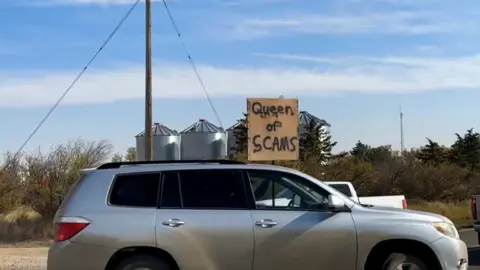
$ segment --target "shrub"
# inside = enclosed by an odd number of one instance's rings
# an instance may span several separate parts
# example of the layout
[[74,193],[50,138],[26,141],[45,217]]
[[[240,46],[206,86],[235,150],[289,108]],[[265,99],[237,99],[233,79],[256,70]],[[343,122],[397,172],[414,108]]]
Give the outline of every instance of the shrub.
[[45,219],[40,214],[29,207],[21,206],[0,217],[0,243],[7,243],[36,240],[49,239],[53,239],[53,228],[51,219]]

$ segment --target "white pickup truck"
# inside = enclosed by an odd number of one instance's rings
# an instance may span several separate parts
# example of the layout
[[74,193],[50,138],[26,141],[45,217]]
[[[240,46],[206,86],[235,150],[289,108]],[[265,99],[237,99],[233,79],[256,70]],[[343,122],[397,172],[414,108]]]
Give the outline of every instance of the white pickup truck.
[[[356,191],[351,182],[345,181],[324,181],[324,183],[336,189],[354,201],[363,205],[367,205],[385,207],[397,208],[406,209],[407,205],[406,200],[404,195],[380,196],[358,197]],[[291,191],[287,189],[285,189],[275,195],[275,205],[281,206],[285,206],[289,205],[294,197]],[[272,205],[272,199],[265,200],[257,201],[257,204],[266,205]]]
[[407,204],[406,199],[404,195],[379,196],[359,197],[358,196],[355,189],[351,183],[347,181],[324,181],[324,183],[336,189],[356,202],[362,204],[377,206],[389,207],[407,209]]

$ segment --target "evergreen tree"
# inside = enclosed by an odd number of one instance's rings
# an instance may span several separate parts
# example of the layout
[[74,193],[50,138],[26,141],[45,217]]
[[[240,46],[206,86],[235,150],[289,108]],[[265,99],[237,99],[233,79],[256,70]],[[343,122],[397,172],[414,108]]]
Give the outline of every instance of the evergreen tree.
[[248,115],[244,113],[243,114],[243,119],[237,120],[241,123],[236,127],[234,129],[235,141],[235,145],[233,151],[238,154],[241,153],[246,153],[248,150],[248,132],[247,119]]
[[371,148],[369,145],[362,143],[359,139],[355,145],[350,152],[351,155],[354,156],[361,158],[367,158],[367,154]]
[[325,130],[325,126],[324,123],[318,122],[311,120],[304,129],[300,137],[299,144],[300,160],[307,160],[312,159],[321,162],[325,162],[332,158],[332,154],[331,152],[333,148],[338,142],[332,142],[331,136],[329,132]]
[[355,145],[350,152],[351,155],[365,160],[371,162],[380,162],[391,159],[392,157],[392,150],[390,145],[386,145],[375,147],[371,147],[370,145],[362,143],[361,141],[358,141]]
[[468,168],[471,171],[478,169],[480,166],[480,134],[472,130],[474,129],[469,129],[462,137],[457,133],[456,135],[457,139],[452,146],[451,155],[450,157],[453,162],[462,167]]
[[428,143],[422,147],[420,149],[416,154],[416,157],[422,161],[423,163],[427,163],[435,165],[446,162],[448,159],[448,149],[439,145],[438,143],[431,140],[431,139],[427,138]]

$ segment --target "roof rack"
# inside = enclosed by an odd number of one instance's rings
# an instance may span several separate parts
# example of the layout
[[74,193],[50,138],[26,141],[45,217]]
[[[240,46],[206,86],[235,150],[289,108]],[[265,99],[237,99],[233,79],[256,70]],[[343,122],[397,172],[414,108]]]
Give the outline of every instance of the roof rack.
[[140,165],[157,164],[177,164],[200,163],[209,163],[226,164],[224,165],[232,164],[230,165],[239,164],[245,164],[244,162],[231,160],[162,160],[160,161],[144,161],[122,162],[114,162],[106,163],[101,165],[96,169],[114,169],[119,168],[122,166]]

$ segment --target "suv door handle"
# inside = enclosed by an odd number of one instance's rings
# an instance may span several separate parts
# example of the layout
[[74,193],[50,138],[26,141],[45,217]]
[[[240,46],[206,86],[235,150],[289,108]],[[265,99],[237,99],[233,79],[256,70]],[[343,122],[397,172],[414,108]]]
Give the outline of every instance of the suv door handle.
[[270,219],[265,219],[258,221],[254,224],[257,226],[259,226],[263,228],[270,228],[276,226],[278,223]]
[[185,222],[175,218],[171,219],[167,220],[169,221],[163,221],[162,224],[163,225],[171,227],[177,227],[181,226],[185,224]]

